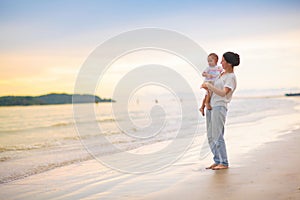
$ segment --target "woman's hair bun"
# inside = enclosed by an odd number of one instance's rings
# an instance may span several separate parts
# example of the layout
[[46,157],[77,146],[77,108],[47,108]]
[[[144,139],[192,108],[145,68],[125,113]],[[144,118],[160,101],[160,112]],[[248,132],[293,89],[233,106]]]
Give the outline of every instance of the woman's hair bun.
[[223,54],[224,59],[234,67],[234,66],[238,66],[240,63],[240,57],[237,53],[231,52],[227,52]]

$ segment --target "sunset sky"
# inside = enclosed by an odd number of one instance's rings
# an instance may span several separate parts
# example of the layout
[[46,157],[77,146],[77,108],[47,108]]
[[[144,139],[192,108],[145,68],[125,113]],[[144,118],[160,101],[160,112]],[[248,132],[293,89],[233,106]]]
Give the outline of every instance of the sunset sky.
[[[208,53],[215,52],[220,56],[227,50],[239,53],[241,57],[241,65],[236,68],[239,84],[239,89],[293,88],[300,87],[300,63],[299,59],[300,51],[300,1],[296,0],[274,1],[261,0],[245,1],[201,1],[197,0],[175,1],[140,1],[136,0],[114,1],[52,0],[47,1],[9,0],[0,0],[0,96],[9,95],[38,95],[53,92],[62,92],[73,93],[77,73],[89,54],[99,45],[106,40],[122,32],[145,27],[155,27],[177,31],[196,41]],[[111,89],[105,88],[98,93],[103,97],[111,97]]]

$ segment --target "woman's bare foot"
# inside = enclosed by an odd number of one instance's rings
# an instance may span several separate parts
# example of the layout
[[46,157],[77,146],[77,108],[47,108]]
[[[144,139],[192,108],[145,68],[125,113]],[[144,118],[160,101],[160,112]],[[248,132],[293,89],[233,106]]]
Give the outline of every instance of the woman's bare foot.
[[202,116],[205,116],[204,109],[204,107],[200,107],[202,108],[199,108],[199,110],[202,114]]
[[220,164],[216,166],[211,169],[216,170],[228,169],[228,166],[227,166]]
[[211,166],[204,168],[207,169],[213,169],[213,168],[218,166],[218,164],[214,164],[216,163],[212,164]]

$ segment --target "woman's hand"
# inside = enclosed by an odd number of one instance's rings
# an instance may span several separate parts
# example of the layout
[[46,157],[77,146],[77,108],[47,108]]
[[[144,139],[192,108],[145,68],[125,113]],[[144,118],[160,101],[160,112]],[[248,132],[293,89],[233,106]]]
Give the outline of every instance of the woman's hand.
[[213,75],[209,74],[208,73],[206,77],[210,79],[215,78]]
[[208,90],[208,84],[211,84],[207,82],[204,82],[201,86],[201,88]]
[[204,77],[208,78],[209,79],[214,78],[216,77],[212,75],[207,73],[208,72],[203,72],[202,75]]

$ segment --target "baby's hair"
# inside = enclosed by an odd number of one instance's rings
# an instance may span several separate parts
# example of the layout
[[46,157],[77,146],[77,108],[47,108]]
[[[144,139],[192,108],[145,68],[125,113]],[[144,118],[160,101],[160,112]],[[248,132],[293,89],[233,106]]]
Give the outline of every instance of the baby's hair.
[[211,53],[207,56],[209,57],[213,57],[217,63],[218,61],[218,55],[215,53]]

